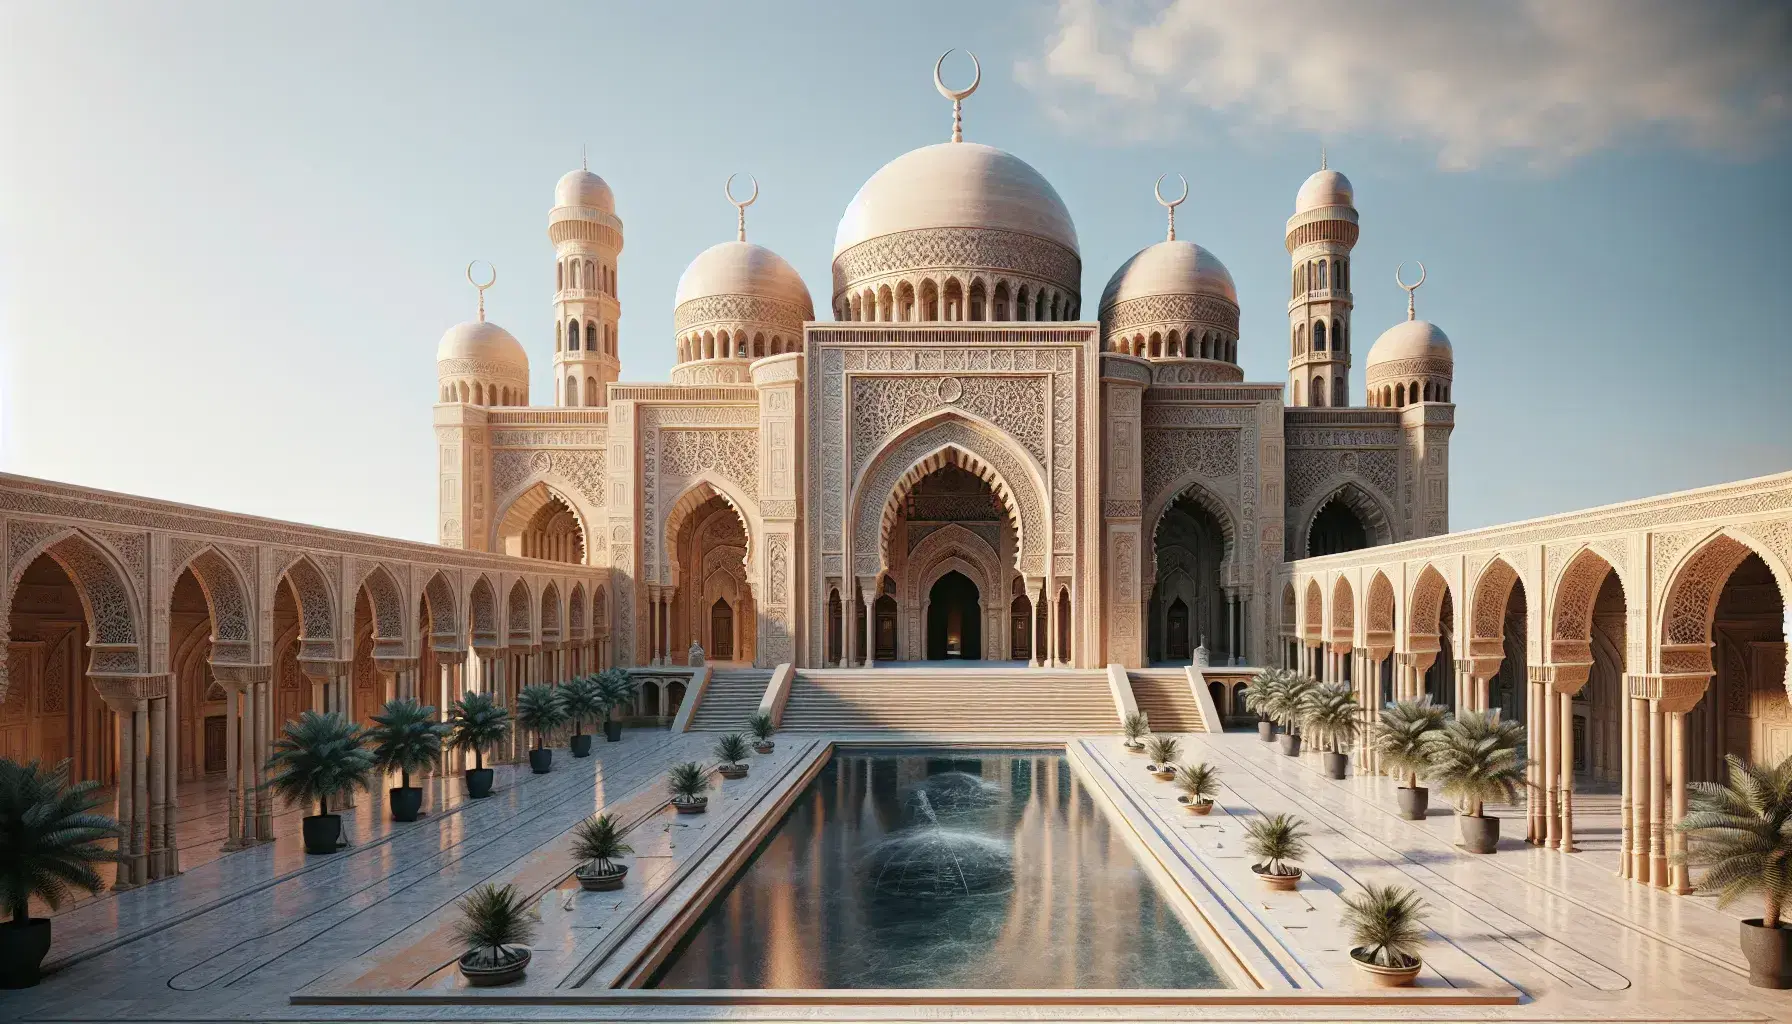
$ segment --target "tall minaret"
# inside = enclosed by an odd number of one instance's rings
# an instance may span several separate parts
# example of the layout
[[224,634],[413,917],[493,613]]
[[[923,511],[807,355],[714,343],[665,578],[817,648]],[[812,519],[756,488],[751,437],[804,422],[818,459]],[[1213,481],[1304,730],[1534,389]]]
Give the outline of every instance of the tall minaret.
[[1292,259],[1290,321],[1289,405],[1321,407],[1349,405],[1349,371],[1351,363],[1351,331],[1350,252],[1358,238],[1359,227],[1351,183],[1342,173],[1328,168],[1322,152],[1322,168],[1308,178],[1297,193],[1295,213],[1288,221],[1285,242]]
[[620,311],[617,282],[618,258],[623,245],[623,225],[615,213],[613,192],[604,180],[584,167],[565,174],[556,185],[554,206],[550,213],[549,235],[556,248],[555,295],[554,406],[603,406],[607,400],[607,385],[619,379],[618,330]]

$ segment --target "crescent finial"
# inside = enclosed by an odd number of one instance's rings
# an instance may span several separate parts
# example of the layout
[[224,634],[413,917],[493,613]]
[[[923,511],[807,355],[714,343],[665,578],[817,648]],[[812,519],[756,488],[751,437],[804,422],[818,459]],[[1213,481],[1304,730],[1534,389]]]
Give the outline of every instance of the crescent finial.
[[737,241],[746,241],[745,228],[745,209],[756,201],[759,196],[759,187],[755,176],[749,175],[753,185],[752,192],[750,196],[743,200],[736,199],[732,193],[732,183],[737,175],[731,173],[725,184],[725,194],[729,202],[737,208]]
[[1410,285],[1404,282],[1402,275],[1404,261],[1396,267],[1396,282],[1400,287],[1408,292],[1408,317],[1409,321],[1416,319],[1416,312],[1414,300],[1414,293],[1424,283],[1426,275],[1425,265],[1420,261],[1416,261],[1420,272],[1418,280]]
[[952,142],[962,142],[962,101],[975,92],[979,85],[981,76],[980,63],[975,54],[967,50],[967,55],[973,60],[974,74],[973,81],[966,88],[954,90],[946,86],[941,75],[944,60],[956,49],[948,49],[936,62],[934,73],[934,82],[939,93],[953,102],[953,125]]
[[1168,227],[1167,240],[1174,241],[1176,237],[1175,232],[1175,209],[1187,199],[1189,192],[1189,185],[1185,177],[1179,173],[1178,176],[1182,184],[1182,191],[1180,196],[1173,200],[1167,200],[1161,193],[1161,183],[1168,174],[1161,174],[1154,184],[1154,194],[1158,202],[1168,210]]
[[[485,318],[484,292],[495,283],[497,276],[495,266],[486,261],[474,259],[467,264],[466,276],[469,282],[476,288],[478,295],[478,320],[483,322]],[[473,277],[474,265],[484,262],[490,272],[488,280],[482,284]]]

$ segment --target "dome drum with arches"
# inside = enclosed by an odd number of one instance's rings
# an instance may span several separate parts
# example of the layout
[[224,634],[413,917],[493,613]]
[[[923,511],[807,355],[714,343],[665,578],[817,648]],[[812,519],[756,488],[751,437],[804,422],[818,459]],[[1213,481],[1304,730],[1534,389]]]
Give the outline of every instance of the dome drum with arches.
[[804,323],[815,319],[810,292],[795,269],[774,251],[746,241],[745,211],[759,196],[755,180],[751,199],[737,200],[728,192],[729,199],[738,209],[737,240],[712,245],[690,263],[679,280],[675,295],[674,328],[676,349],[674,383],[744,383],[747,379],[745,365],[750,360],[800,350]]

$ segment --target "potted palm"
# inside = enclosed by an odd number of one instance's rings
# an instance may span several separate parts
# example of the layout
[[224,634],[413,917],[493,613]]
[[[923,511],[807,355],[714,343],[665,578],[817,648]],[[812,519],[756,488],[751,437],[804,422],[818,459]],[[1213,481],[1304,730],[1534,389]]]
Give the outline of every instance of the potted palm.
[[624,842],[622,829],[611,815],[603,814],[586,819],[576,826],[572,853],[581,863],[574,873],[584,891],[609,891],[620,889],[628,870],[627,865],[614,863],[614,858],[635,852]]
[[316,804],[319,813],[301,818],[303,842],[307,854],[333,854],[341,845],[341,816],[329,810],[329,800],[369,788],[375,767],[374,754],[364,746],[360,726],[335,713],[323,714],[308,710],[297,720],[286,723],[280,738],[276,740],[267,762],[269,788],[292,804]]
[[1362,708],[1352,688],[1345,683],[1315,688],[1308,695],[1301,718],[1303,731],[1311,735],[1322,751],[1322,764],[1327,776],[1334,779],[1345,779],[1349,759],[1343,750],[1359,737],[1362,724]]
[[1427,814],[1428,790],[1418,784],[1420,775],[1430,767],[1425,750],[1425,739],[1428,734],[1442,728],[1447,717],[1446,709],[1432,703],[1428,694],[1417,699],[1391,702],[1382,709],[1377,720],[1371,727],[1370,740],[1373,750],[1382,767],[1405,778],[1406,784],[1396,789],[1398,806],[1402,816],[1410,820],[1422,820]]
[[695,762],[685,762],[673,766],[668,772],[667,783],[672,797],[671,801],[677,813],[685,814],[702,813],[707,810],[707,779],[701,766]]
[[1147,771],[1161,780],[1167,781],[1175,777],[1176,771],[1175,761],[1179,755],[1179,741],[1172,737],[1164,736],[1153,736],[1147,745],[1150,761],[1147,766]]
[[41,964],[51,945],[51,919],[30,917],[30,900],[35,894],[53,912],[75,891],[97,893],[104,884],[92,865],[114,859],[114,854],[99,844],[118,833],[114,820],[91,811],[99,802],[93,795],[100,783],[90,780],[70,784],[71,763],[67,758],[46,772],[36,760],[23,763],[0,757],[0,899],[4,899],[9,918],[0,928],[0,988],[15,989],[38,984]]
[[1193,813],[1201,815],[1209,814],[1219,789],[1218,782],[1218,770],[1208,762],[1195,765],[1186,765],[1179,768],[1175,780],[1177,787],[1183,792],[1178,800]]
[[1741,947],[1750,967],[1750,983],[1761,988],[1792,989],[1792,928],[1782,920],[1783,907],[1792,894],[1792,756],[1774,766],[1749,765],[1734,755],[1727,757],[1730,783],[1693,783],[1692,810],[1675,828],[1689,836],[1683,863],[1706,868],[1694,891],[1716,893],[1721,908],[1747,895],[1758,894],[1763,898],[1763,917],[1741,920]]
[[548,684],[533,684],[523,688],[518,695],[516,717],[519,726],[535,733],[535,744],[528,754],[533,774],[547,774],[551,769],[553,751],[544,746],[546,733],[564,724],[568,717],[558,689]]
[[605,707],[603,695],[597,679],[594,675],[584,675],[573,678],[560,687],[560,695],[565,711],[573,726],[573,733],[569,741],[570,752],[574,758],[588,757],[591,752],[592,737],[582,731],[583,721],[599,719],[603,714]]
[[1145,746],[1144,737],[1149,734],[1150,728],[1147,714],[1143,712],[1135,712],[1126,716],[1123,722],[1124,746],[1130,751],[1137,753],[1143,752]]
[[743,762],[749,748],[744,737],[738,733],[729,733],[719,738],[714,749],[714,754],[722,763],[718,765],[717,771],[724,779],[736,779],[743,778],[748,774],[749,766]]
[[511,728],[509,710],[497,705],[492,695],[468,691],[450,707],[451,746],[458,751],[472,750],[476,766],[463,772],[469,798],[485,798],[491,795],[494,775],[493,769],[483,766],[483,753],[502,741]]
[[474,888],[457,902],[462,917],[455,924],[455,935],[467,948],[458,961],[459,969],[471,987],[489,987],[507,984],[523,978],[532,954],[526,944],[533,934],[533,923],[528,912],[526,896],[509,883],[499,887],[488,882]]
[[614,667],[599,674],[599,685],[604,697],[603,727],[607,742],[618,742],[622,736],[622,723],[611,718],[612,712],[628,705],[635,699],[635,688],[626,669]]
[[1355,945],[1350,950],[1351,959],[1376,987],[1395,987],[1412,985],[1422,966],[1420,954],[1425,938],[1424,916],[1429,908],[1414,890],[1400,886],[1365,884],[1361,894],[1343,896],[1342,921]]
[[1273,694],[1293,677],[1293,673],[1283,669],[1267,669],[1258,673],[1245,687],[1244,694],[1246,708],[1258,716],[1257,730],[1260,740],[1271,743],[1275,738],[1275,723],[1271,718],[1268,711]]
[[1250,868],[1270,889],[1284,891],[1296,890],[1302,871],[1294,862],[1306,856],[1304,820],[1285,813],[1271,817],[1254,819],[1245,825],[1245,850],[1259,861]]
[[1317,688],[1317,683],[1308,676],[1290,675],[1273,687],[1267,696],[1264,710],[1281,729],[1279,740],[1281,753],[1293,757],[1300,755],[1302,738],[1299,728],[1301,717],[1304,713],[1309,694]]
[[367,741],[373,745],[373,757],[376,770],[387,775],[396,770],[401,776],[401,787],[389,788],[389,809],[394,821],[410,822],[416,821],[421,811],[422,789],[411,785],[410,774],[424,772],[440,759],[448,726],[436,720],[436,707],[419,704],[411,697],[387,701],[382,709],[372,716],[373,725],[367,732]]
[[1502,721],[1498,711],[1465,711],[1425,736],[1426,776],[1439,784],[1442,792],[1465,805],[1466,811],[1458,815],[1464,848],[1473,853],[1494,853],[1499,837],[1499,818],[1483,814],[1484,802],[1498,799],[1511,804],[1524,780],[1525,758],[1518,753],[1525,740],[1525,730],[1519,723]]
[[755,751],[760,754],[768,754],[772,752],[775,745],[771,738],[774,734],[775,730],[771,715],[765,712],[757,712],[748,719],[749,730],[755,738],[754,747]]

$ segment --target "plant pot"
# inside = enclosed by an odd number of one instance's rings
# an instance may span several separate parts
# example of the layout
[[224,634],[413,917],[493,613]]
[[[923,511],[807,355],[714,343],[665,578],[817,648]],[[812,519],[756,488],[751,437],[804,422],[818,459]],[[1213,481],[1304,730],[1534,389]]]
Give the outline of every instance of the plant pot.
[[724,779],[739,779],[747,776],[749,769],[748,764],[726,764],[718,766],[717,771]]
[[1176,773],[1174,766],[1161,766],[1155,763],[1151,763],[1147,765],[1147,772],[1160,780],[1167,781],[1173,779]]
[[1130,752],[1136,754],[1144,753],[1145,746],[1142,742],[1138,742],[1130,741],[1124,741],[1123,746]]
[[593,738],[591,734],[579,734],[570,738],[570,750],[573,757],[582,758],[590,756],[592,747]]
[[1772,989],[1792,989],[1792,927],[1764,928],[1761,917],[1740,921],[1742,951],[1750,966],[1750,985]]
[[39,982],[41,964],[51,945],[51,921],[47,918],[28,918],[22,922],[8,922],[0,925],[0,989],[15,989],[33,986]]
[[489,797],[492,792],[495,771],[491,768],[476,768],[463,771],[468,798],[478,799]]
[[1323,769],[1327,777],[1337,780],[1346,778],[1348,763],[1348,757],[1344,753],[1328,751],[1322,754]]
[[1421,820],[1426,817],[1428,805],[1428,789],[1424,787],[1399,787],[1396,791],[1398,808],[1402,817],[1411,820]]
[[1285,756],[1298,757],[1301,751],[1301,738],[1299,734],[1289,733],[1284,733],[1277,737],[1280,749]]
[[1400,987],[1413,985],[1422,966],[1422,961],[1415,957],[1409,966],[1397,967],[1387,967],[1368,962],[1364,957],[1364,947],[1353,947],[1350,951],[1350,955],[1356,967],[1367,976],[1374,987]]
[[421,787],[394,787],[389,790],[389,808],[393,820],[401,822],[414,822],[418,818],[421,808],[423,793]]
[[301,821],[303,842],[306,854],[330,854],[336,852],[339,847],[341,836],[341,816],[336,814],[305,816]]
[[775,744],[769,740],[759,741],[754,743],[754,750],[760,754],[770,754],[775,748]]
[[675,798],[671,802],[678,814],[691,814],[704,813],[707,809],[708,797],[699,797],[690,801],[683,801]]
[[1265,864],[1255,864],[1250,867],[1256,875],[1269,889],[1277,891],[1295,891],[1302,876],[1301,870],[1296,868],[1292,874],[1281,875],[1269,873]]
[[475,967],[468,964],[464,954],[459,963],[459,969],[471,987],[490,987],[508,984],[523,978],[532,955],[528,949],[519,949],[520,956],[512,963],[491,967]]
[[1275,738],[1275,726],[1273,722],[1261,720],[1257,723],[1258,735],[1260,740],[1264,742],[1272,742]]
[[606,874],[588,874],[581,871],[574,873],[583,891],[613,891],[621,888],[628,871],[627,865],[616,865],[616,871]]
[[1178,801],[1190,812],[1199,815],[1207,815],[1212,811],[1213,801],[1190,801],[1185,795],[1178,797]]
[[622,736],[622,723],[614,721],[606,721],[604,724],[604,733],[607,742],[617,742],[621,740]]
[[1479,854],[1490,854],[1495,851],[1499,837],[1499,818],[1491,816],[1459,815],[1462,845],[1468,852]]
[[551,771],[553,750],[545,748],[529,750],[529,763],[534,774],[546,774]]

